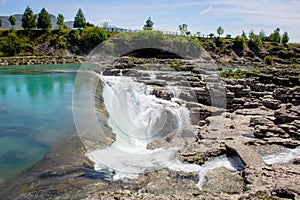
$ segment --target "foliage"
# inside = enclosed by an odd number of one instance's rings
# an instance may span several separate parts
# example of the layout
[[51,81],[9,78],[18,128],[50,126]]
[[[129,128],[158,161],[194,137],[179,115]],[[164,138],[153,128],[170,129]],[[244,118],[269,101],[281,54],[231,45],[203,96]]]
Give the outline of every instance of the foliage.
[[82,35],[81,40],[83,41],[84,49],[87,51],[89,51],[105,40],[107,39],[107,34],[102,28],[98,27],[92,27],[88,26],[90,27],[85,27],[83,31],[82,30]]
[[56,25],[57,24],[60,30],[61,29],[64,27],[64,19],[65,19],[63,15],[62,14],[58,14],[57,19]]
[[224,28],[223,30],[222,26],[219,26],[217,29],[217,33],[219,36],[220,37],[224,32]]
[[146,22],[146,23],[143,28],[145,30],[153,30],[153,26],[154,24],[152,20],[151,21],[151,17],[149,17],[147,21]]
[[250,33],[249,34],[249,40],[248,45],[251,50],[255,53],[258,54],[260,51],[261,46],[262,48],[262,42],[260,36],[255,34],[252,32]]
[[52,25],[51,19],[49,13],[45,10],[47,9],[43,8],[42,9],[38,15],[37,24],[37,28],[39,28],[45,30],[51,29]]
[[82,10],[80,9],[79,9],[76,14],[75,19],[74,17],[74,22],[73,27],[76,28],[84,28],[86,24],[86,20]]
[[273,57],[269,55],[264,58],[264,63],[268,65],[272,65],[273,61]]
[[259,36],[263,42],[264,41],[268,38],[267,37],[264,31],[262,29],[259,34]]
[[28,5],[24,12],[22,16],[22,20],[21,18],[22,23],[22,27],[26,30],[30,30],[36,27],[36,15],[34,15],[32,10]]
[[22,42],[14,32],[10,32],[12,33],[7,33],[9,34],[5,37],[2,37],[0,41],[0,43],[1,51],[5,53],[5,55],[9,56],[13,56],[19,54],[21,51],[21,46]]
[[165,37],[165,35],[160,31],[153,31],[145,30],[134,34],[132,37],[131,42],[134,44],[136,49],[145,48],[149,48],[153,47],[154,48],[161,47],[163,44]]
[[0,28],[2,25],[2,19],[0,17]]
[[233,42],[233,48],[237,54],[237,55],[242,56],[244,54],[245,46],[245,39],[241,36],[236,36]]
[[210,33],[208,36],[211,38],[215,37],[214,36],[214,33]]
[[191,34],[190,30],[189,32],[187,27],[189,26],[186,24],[182,24],[178,26],[179,30],[180,30],[182,35],[190,35]]
[[282,39],[281,40],[283,44],[287,44],[289,41],[289,37],[287,32],[284,32],[282,36]]
[[241,36],[244,40],[245,41],[249,40],[248,39],[246,34],[243,30]]
[[8,19],[12,27],[16,25],[16,18],[12,15],[8,17],[10,18]]
[[271,42],[281,43],[280,42],[281,39],[280,34],[280,29],[278,28],[276,28],[272,34],[271,33],[269,37],[268,37]]
[[102,43],[102,49],[104,52],[105,53],[111,55],[114,53],[115,48],[115,44],[111,41],[106,41]]
[[223,70],[220,74],[220,76],[224,78],[235,79],[245,78],[247,73],[250,72],[252,72],[259,73],[255,70],[243,70],[239,69],[235,70],[231,69],[225,69],[227,70]]

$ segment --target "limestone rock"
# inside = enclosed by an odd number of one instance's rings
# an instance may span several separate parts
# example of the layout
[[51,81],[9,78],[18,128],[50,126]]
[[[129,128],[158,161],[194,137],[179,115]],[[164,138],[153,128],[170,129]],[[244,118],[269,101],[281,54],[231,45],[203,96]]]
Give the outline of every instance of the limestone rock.
[[205,181],[202,185],[202,189],[205,190],[219,193],[221,192],[237,194],[238,193],[242,193],[244,189],[244,181],[242,177],[239,173],[235,172],[232,172],[226,168],[220,167],[221,168],[216,168],[211,170],[206,173],[205,177]]

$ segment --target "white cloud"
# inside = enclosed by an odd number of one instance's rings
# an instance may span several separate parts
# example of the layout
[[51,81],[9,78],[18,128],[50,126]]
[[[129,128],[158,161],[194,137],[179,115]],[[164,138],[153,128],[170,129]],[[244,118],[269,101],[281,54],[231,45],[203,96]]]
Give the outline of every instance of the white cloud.
[[207,14],[207,13],[211,12],[211,11],[213,7],[211,4],[207,9],[201,11],[200,14],[203,15]]

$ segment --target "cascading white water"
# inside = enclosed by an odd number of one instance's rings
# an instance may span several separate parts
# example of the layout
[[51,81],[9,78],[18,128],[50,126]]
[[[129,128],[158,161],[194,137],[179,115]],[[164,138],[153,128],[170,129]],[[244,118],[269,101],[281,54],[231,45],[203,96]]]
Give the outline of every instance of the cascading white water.
[[140,173],[147,169],[154,168],[168,168],[174,170],[189,172],[200,172],[200,179],[206,170],[222,166],[233,169],[230,163],[226,157],[214,159],[202,166],[194,164],[186,164],[181,162],[173,157],[174,152],[178,147],[167,149],[160,149],[150,150],[146,148],[148,143],[163,136],[177,129],[181,129],[190,124],[189,113],[187,108],[174,102],[160,99],[151,94],[143,83],[139,83],[128,77],[114,77],[102,76],[101,78],[104,84],[103,93],[104,103],[110,116],[108,122],[113,131],[116,135],[116,140],[111,146],[104,149],[100,149],[89,153],[89,157],[94,161],[96,170],[107,169],[113,170],[115,173],[114,179],[130,178],[134,178]]
[[264,161],[268,164],[281,163],[287,163],[296,158],[299,158],[300,156],[300,147],[298,147],[294,149],[288,149],[285,151],[274,154],[267,155],[263,156]]

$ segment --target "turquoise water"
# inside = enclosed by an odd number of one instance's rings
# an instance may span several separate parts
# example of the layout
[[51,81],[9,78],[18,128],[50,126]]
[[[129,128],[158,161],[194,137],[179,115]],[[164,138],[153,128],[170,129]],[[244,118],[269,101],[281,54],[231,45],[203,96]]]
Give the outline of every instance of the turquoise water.
[[[76,74],[74,73],[59,74],[55,73],[39,74],[13,75],[9,74],[10,69],[16,70],[16,68],[7,67],[4,69],[0,67],[0,179],[7,180],[18,175],[23,172],[46,155],[51,149],[52,144],[61,139],[67,134],[71,134],[75,133],[75,128],[72,113],[72,94],[74,82]],[[55,65],[54,68],[67,69],[73,69],[78,67],[78,65],[59,66]],[[50,69],[50,65],[44,67]]]

